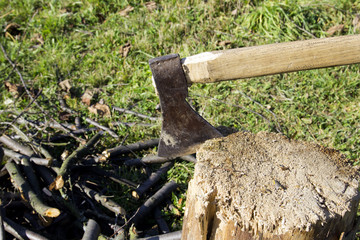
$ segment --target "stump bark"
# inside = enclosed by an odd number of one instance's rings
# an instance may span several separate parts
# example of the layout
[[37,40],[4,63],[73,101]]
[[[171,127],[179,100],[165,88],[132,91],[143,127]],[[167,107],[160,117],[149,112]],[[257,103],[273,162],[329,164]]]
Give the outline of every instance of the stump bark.
[[182,235],[182,239],[221,239],[225,240],[236,239],[341,239],[353,230],[360,197],[358,190],[358,175],[355,169],[350,166],[346,158],[334,150],[328,149],[317,145],[288,139],[278,134],[261,132],[257,134],[245,132],[239,132],[223,138],[210,140],[203,144],[197,153],[198,162],[196,163],[194,177],[189,183]]

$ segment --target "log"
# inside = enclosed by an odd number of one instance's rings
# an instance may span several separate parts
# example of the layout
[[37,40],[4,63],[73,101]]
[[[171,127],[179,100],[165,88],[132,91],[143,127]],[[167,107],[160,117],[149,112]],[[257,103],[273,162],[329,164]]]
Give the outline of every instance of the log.
[[355,219],[360,197],[358,189],[359,185],[359,176],[355,169],[350,166],[349,161],[335,150],[325,148],[318,145],[294,140],[290,140],[279,134],[261,132],[257,134],[246,132],[239,132],[226,137],[210,140],[203,144],[197,153],[197,162],[195,166],[194,178],[190,181],[184,218],[182,234],[182,239],[225,239],[280,239],[284,240],[291,239],[340,239],[350,233],[355,226]]

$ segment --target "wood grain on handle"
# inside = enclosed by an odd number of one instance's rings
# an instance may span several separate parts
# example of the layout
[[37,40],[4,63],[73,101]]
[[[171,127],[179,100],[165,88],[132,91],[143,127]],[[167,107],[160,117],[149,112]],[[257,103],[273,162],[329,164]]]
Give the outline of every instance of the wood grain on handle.
[[290,42],[280,43],[258,46],[241,48],[221,51],[207,52],[192,56],[182,59],[183,67],[188,83],[208,83],[236,79],[253,77],[312,69],[351,64],[360,63],[360,34],[354,35]]

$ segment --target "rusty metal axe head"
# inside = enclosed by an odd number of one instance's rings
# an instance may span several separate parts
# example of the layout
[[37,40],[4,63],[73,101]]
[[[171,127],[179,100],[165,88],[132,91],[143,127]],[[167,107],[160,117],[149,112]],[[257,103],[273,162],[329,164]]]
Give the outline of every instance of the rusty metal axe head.
[[162,113],[162,127],[158,151],[158,155],[162,157],[177,157],[196,152],[197,147],[208,139],[214,138],[222,136],[215,128],[204,119],[187,103],[188,91],[187,81],[181,65],[181,61],[178,54],[173,54],[152,59],[149,62],[153,77],[154,82],[160,101]]

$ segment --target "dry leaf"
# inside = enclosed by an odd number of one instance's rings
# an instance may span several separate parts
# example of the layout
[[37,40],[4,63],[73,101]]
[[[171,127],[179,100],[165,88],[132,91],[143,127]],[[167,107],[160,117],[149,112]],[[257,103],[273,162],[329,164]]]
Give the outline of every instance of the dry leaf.
[[24,87],[18,84],[13,84],[7,81],[5,82],[5,86],[10,93],[11,93],[16,97],[20,96],[24,91]]
[[59,83],[59,85],[61,88],[63,90],[67,92],[69,92],[71,88],[71,85],[69,80],[67,79],[68,80],[64,80]]
[[231,44],[232,42],[228,40],[223,40],[225,41],[218,41],[217,44],[219,46],[226,46]]
[[238,9],[234,9],[231,13],[232,16],[233,14],[233,16],[238,14]]
[[121,16],[125,16],[123,17],[128,16],[128,13],[132,11],[133,11],[134,7],[133,7],[129,5],[130,6],[128,6],[124,9],[121,10],[117,13]]
[[354,28],[354,32],[355,31],[360,29],[360,14],[356,14],[352,22]]
[[119,53],[123,56],[121,57],[125,57],[123,58],[127,57],[129,52],[131,48],[131,43],[128,43],[120,47]]
[[109,106],[108,106],[104,104],[96,103],[96,104],[89,107],[88,108],[88,109],[90,112],[96,114],[94,115],[106,116],[104,117],[109,117],[111,116],[111,112]]
[[337,32],[341,32],[344,28],[344,24],[341,24],[334,26],[328,29],[327,32],[330,36],[331,36]]
[[63,121],[68,121],[72,115],[72,114],[65,112],[60,112],[59,115],[59,119]]
[[156,2],[151,1],[146,3],[145,4],[146,8],[151,12],[157,8],[157,6]]
[[84,94],[82,95],[81,100],[83,103],[89,106],[91,105],[91,101],[94,95],[94,94],[91,90],[87,89],[86,89]]

